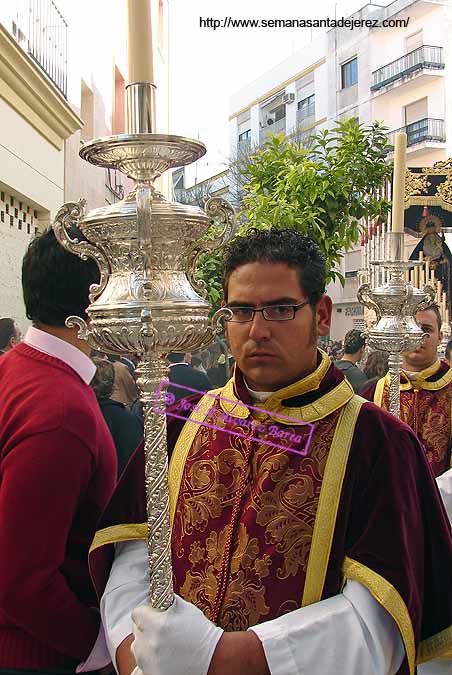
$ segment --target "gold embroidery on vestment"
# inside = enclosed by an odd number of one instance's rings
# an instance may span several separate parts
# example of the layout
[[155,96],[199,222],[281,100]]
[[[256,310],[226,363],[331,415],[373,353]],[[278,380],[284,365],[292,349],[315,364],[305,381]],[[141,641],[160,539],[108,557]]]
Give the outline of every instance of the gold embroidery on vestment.
[[414,675],[415,669],[415,641],[412,621],[406,605],[403,599],[395,587],[383,577],[376,572],[361,563],[350,558],[346,557],[343,566],[343,573],[347,579],[358,581],[366,587],[377,601],[387,610],[397,624],[404,643],[408,661],[410,675]]
[[302,607],[321,600],[330,554],[344,478],[348,462],[348,458],[357,420],[361,407],[365,400],[359,396],[355,396],[342,410],[335,432],[327,461],[321,489],[310,550],[302,603]]

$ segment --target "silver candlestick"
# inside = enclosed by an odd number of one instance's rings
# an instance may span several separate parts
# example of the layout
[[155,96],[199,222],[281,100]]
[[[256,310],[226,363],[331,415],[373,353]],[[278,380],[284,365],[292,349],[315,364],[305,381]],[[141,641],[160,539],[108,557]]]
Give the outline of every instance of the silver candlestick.
[[370,348],[390,352],[388,361],[390,377],[389,411],[400,418],[400,378],[403,352],[412,351],[421,345],[426,336],[415,321],[415,314],[434,303],[435,292],[432,287],[426,286],[421,290],[404,281],[405,271],[420,263],[403,261],[403,246],[404,236],[403,232],[390,233],[391,241],[392,260],[374,261],[373,264],[389,271],[389,279],[385,284],[372,288],[368,282],[359,287],[357,294],[359,302],[376,313],[376,322],[365,333]]
[[[206,153],[203,143],[178,136],[148,133],[153,127],[153,103],[154,87],[149,83],[134,83],[127,88],[128,134],[93,140],[82,147],[79,153],[84,160],[101,167],[118,169],[135,181],[135,187],[122,202],[94,210],[84,216],[83,202],[66,204],[59,210],[53,226],[57,239],[69,251],[84,259],[93,258],[100,268],[100,283],[90,288],[89,323],[78,317],[69,317],[66,325],[79,327],[79,337],[86,339],[92,348],[115,354],[138,354],[139,362],[136,371],[144,415],[145,443],[145,476],[147,507],[151,605],[165,610],[172,604],[173,598],[167,468],[166,420],[162,395],[168,382],[168,369],[164,356],[166,352],[199,350],[211,342],[220,329],[219,320],[227,310],[219,310],[209,323],[210,308],[203,283],[195,280],[195,268],[199,255],[213,251],[230,239],[235,226],[234,210],[224,199],[209,199],[204,211],[199,208],[168,201],[154,187],[154,180],[169,169],[189,164]],[[199,241],[215,221],[223,230],[216,239]],[[70,227],[75,225],[89,242],[82,242],[71,236]]]

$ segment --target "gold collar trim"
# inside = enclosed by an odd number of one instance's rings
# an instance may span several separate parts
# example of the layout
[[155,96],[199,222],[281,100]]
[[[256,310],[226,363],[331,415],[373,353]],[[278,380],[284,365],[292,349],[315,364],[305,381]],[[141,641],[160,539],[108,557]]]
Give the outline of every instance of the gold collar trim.
[[[415,381],[401,382],[400,387],[400,391],[418,390],[421,389],[434,391],[439,390],[446,386],[452,382],[452,369],[447,370],[441,378],[433,382],[428,382],[427,380],[438,372],[441,366],[439,358],[436,362],[429,367],[419,372],[419,374]],[[385,378],[385,383],[389,388],[390,380],[390,376],[388,372]]]
[[[308,392],[317,390],[331,365],[330,359],[323,351],[319,350],[322,355],[322,360],[316,370],[305,378],[275,392],[264,402],[260,404],[254,404],[255,408],[260,408],[266,412],[257,412],[254,416],[258,419],[263,419],[267,416],[283,424],[294,424],[293,419],[298,419],[301,423],[318,421],[340,408],[353,398],[354,392],[349,382],[345,379],[330,391],[311,403],[304,406],[294,407],[283,406],[282,401]],[[223,411],[235,418],[246,419],[250,414],[250,408],[238,398],[235,392],[234,380],[232,377],[220,392],[219,402]],[[281,415],[292,419],[284,420]]]

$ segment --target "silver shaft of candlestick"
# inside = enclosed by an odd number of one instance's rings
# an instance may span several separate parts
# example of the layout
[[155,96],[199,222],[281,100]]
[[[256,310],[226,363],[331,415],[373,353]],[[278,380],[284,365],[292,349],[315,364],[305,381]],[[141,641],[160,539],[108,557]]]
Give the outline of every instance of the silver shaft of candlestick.
[[[391,260],[371,261],[376,266],[389,270],[389,279],[385,284],[372,286],[368,282],[359,287],[357,295],[359,301],[376,314],[376,321],[366,332],[368,345],[373,349],[389,352],[388,362],[390,377],[389,400],[388,408],[390,412],[400,417],[400,377],[402,365],[402,353],[415,350],[423,341],[425,335],[415,321],[415,314],[430,305],[434,298],[434,290],[427,286],[421,290],[404,281],[404,272],[419,263],[414,262],[406,263],[403,259],[404,234],[397,232],[390,235],[391,251]],[[371,279],[377,276],[371,275]]]
[[156,89],[154,84],[147,82],[134,82],[126,86],[126,126],[129,134],[151,133],[155,133],[156,129],[155,111],[156,107],[155,103]]
[[401,354],[398,352],[389,353],[388,365],[390,376],[389,399],[389,411],[398,417],[400,417],[400,379],[403,360]]
[[171,535],[169,509],[168,470],[166,426],[164,395],[168,380],[168,369],[163,358],[156,354],[146,354],[136,369],[138,386],[140,391],[140,399],[143,405],[144,425],[144,436],[146,505],[148,517],[148,544],[150,583],[150,602],[153,607],[164,610],[170,607],[174,599],[171,560]]

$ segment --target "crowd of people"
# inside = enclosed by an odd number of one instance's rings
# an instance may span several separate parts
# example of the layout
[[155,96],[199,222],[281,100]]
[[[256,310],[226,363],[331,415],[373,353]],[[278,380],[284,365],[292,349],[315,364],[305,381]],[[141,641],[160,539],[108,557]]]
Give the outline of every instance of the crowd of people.
[[[89,287],[98,281],[98,267],[63,250],[50,230],[32,240],[22,264],[22,285],[27,316],[32,324],[23,339],[13,319],[0,319],[0,675],[116,671],[122,675],[279,675],[303,672],[312,675],[415,675],[438,675],[452,668],[452,469],[452,369],[437,356],[442,337],[438,307],[432,306],[415,317],[429,338],[415,352],[405,354],[400,385],[401,421],[390,413],[386,354],[367,352],[363,335],[355,329],[321,352],[316,345],[330,333],[332,302],[325,292],[326,262],[314,241],[290,229],[249,230],[228,245],[224,253],[223,301],[230,310],[226,325],[227,347],[197,354],[168,353],[170,405],[167,419],[174,604],[164,613],[149,605],[146,496],[144,478],[143,414],[135,379],[135,355],[112,357],[92,350],[65,321],[72,314],[87,319]],[[244,433],[244,421],[258,418],[252,436]],[[309,423],[310,435],[296,433]],[[279,430],[277,446],[268,441]]]
[[366,341],[362,331],[356,329],[352,329],[345,335],[343,343],[338,341],[329,343],[327,347],[327,352],[334,363],[344,374],[353,387],[355,393],[359,393],[370,384],[385,376],[388,371],[388,353],[383,351],[375,350],[368,350],[366,347]]

